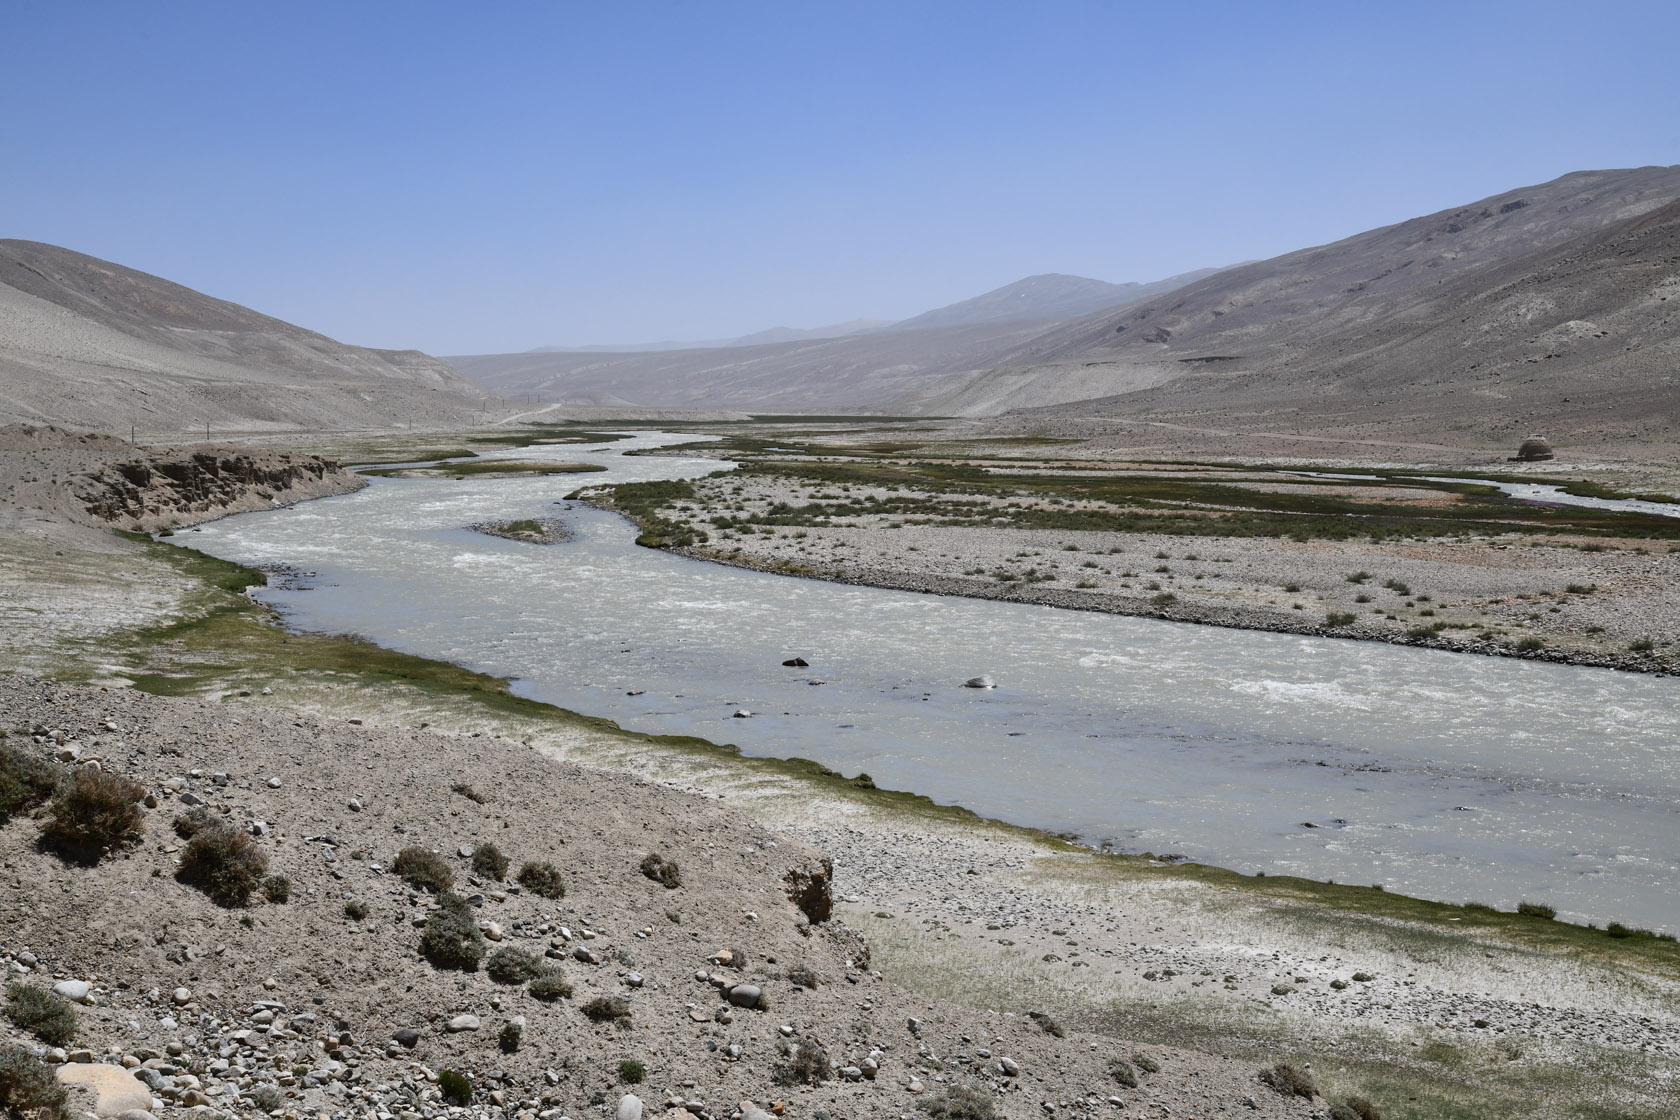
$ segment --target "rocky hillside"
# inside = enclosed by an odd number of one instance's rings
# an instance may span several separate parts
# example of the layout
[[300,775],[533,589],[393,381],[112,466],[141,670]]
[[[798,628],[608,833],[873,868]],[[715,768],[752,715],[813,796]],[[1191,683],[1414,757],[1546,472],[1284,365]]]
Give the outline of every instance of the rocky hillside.
[[214,705],[0,676],[0,763],[9,821],[0,828],[0,959],[14,979],[0,1036],[21,1069],[56,1069],[59,1081],[96,1086],[102,1116],[138,1106],[156,1115],[440,1116],[469,1101],[475,1116],[703,1120],[925,1113],[935,1117],[1090,1115],[1154,1108],[1180,1115],[1311,1116],[1317,1109],[1275,1073],[1264,1083],[1253,1065],[1070,1033],[1034,1008],[981,1010],[908,995],[871,972],[868,945],[830,917],[827,861],[716,802],[637,779],[557,764],[519,741],[336,721],[266,707],[241,694]]
[[146,432],[164,432],[205,425],[247,428],[385,426],[402,421],[467,421],[483,393],[443,362],[417,351],[386,351],[353,346],[154,276],[62,248],[30,241],[0,240],[0,418],[127,432],[131,424]]
[[1081,420],[1095,416],[1245,432],[1502,447],[1539,432],[1566,448],[1660,449],[1676,440],[1674,398],[1676,269],[1680,167],[1580,173],[1320,247],[1237,268],[1115,315],[1094,317],[1037,338],[1007,360],[1009,365],[943,401],[953,411],[989,408],[1006,386],[1016,406],[1059,403],[1068,377],[1101,401],[1045,414]]
[[140,448],[114,437],[29,425],[6,425],[0,431],[0,523],[34,514],[44,522],[58,521],[148,531],[236,512],[246,512],[356,489],[366,483],[334,462],[312,455],[211,444],[185,448]]
[[992,291],[904,320],[888,328],[896,331],[997,322],[1046,321],[1076,318],[1112,309],[1169,292],[1216,273],[1218,269],[1205,269],[1153,282],[1116,284],[1083,277],[1053,273],[1028,277]]

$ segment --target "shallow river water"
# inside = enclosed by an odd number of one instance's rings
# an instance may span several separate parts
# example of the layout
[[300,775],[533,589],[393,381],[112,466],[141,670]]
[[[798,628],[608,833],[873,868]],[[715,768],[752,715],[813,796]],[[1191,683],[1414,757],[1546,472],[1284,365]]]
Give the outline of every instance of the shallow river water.
[[[562,501],[578,485],[697,476],[726,466],[714,460],[622,455],[680,439],[644,432],[612,445],[531,447],[483,457],[599,462],[609,473],[510,479],[376,479],[361,492],[207,524],[183,542],[246,565],[287,565],[317,573],[297,587],[261,593],[298,629],[357,633],[390,647],[516,679],[518,693],[645,731],[694,734],[763,755],[799,756],[1009,821],[1233,868],[1368,884],[1449,901],[1547,900],[1567,916],[1680,930],[1680,681],[1663,678],[1328,638],[1301,637],[840,585],[741,570],[635,547],[633,528],[620,517]],[[548,547],[496,539],[464,528],[477,521],[559,516],[575,536]],[[994,692],[960,687],[981,672],[997,679]],[[781,667],[798,654],[810,669]]]

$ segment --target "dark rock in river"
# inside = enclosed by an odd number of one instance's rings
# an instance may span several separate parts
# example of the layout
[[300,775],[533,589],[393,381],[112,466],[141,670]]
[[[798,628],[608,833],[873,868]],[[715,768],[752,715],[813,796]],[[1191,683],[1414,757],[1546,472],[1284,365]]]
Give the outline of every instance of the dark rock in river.
[[796,657],[783,661],[781,664],[785,667],[808,667],[808,662],[801,657]]

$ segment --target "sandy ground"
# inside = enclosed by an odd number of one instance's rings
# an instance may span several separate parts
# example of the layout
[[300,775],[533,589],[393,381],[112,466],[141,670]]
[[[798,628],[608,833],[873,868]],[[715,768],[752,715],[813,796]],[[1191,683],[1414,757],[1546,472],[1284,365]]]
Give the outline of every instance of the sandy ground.
[[[718,530],[707,523],[718,510],[762,512],[778,502],[800,505],[834,488],[759,476],[697,481],[698,498],[681,517],[711,535],[708,544],[685,550],[692,555],[814,578],[1297,633],[1324,634],[1663,672],[1680,665],[1680,552],[1666,542],[1628,540],[1595,542],[1603,551],[1582,551],[1575,540],[1515,536],[1383,542],[1280,539],[921,525],[901,515],[857,515],[833,527]],[[852,486],[847,497],[904,497],[879,488]],[[1449,627],[1425,638],[1414,631],[1444,623]],[[1520,650],[1523,639],[1538,639],[1541,649]],[[1330,614],[1353,616],[1332,626]]]

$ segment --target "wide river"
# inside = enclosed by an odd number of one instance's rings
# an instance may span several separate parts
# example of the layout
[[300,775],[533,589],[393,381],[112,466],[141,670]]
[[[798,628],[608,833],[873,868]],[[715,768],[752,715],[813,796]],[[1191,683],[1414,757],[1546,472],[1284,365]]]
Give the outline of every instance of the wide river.
[[[1296,637],[1015,604],[854,587],[734,569],[635,547],[633,528],[620,517],[562,501],[578,485],[692,477],[728,466],[712,459],[624,456],[623,452],[693,439],[644,432],[608,446],[537,446],[483,457],[598,462],[608,473],[492,480],[375,479],[361,492],[209,523],[183,541],[231,561],[314,571],[301,587],[262,592],[297,629],[359,634],[386,646],[516,679],[518,693],[645,731],[699,735],[759,755],[803,757],[1012,822],[1235,868],[1366,884],[1449,901],[1547,901],[1572,918],[1680,930],[1680,693],[1674,679],[1335,639]],[[476,521],[560,517],[576,535],[547,548],[493,538],[465,528]],[[960,687],[982,672],[997,679],[995,692]],[[811,663],[804,671],[779,665],[796,654]]]

